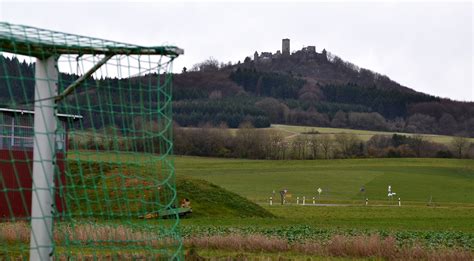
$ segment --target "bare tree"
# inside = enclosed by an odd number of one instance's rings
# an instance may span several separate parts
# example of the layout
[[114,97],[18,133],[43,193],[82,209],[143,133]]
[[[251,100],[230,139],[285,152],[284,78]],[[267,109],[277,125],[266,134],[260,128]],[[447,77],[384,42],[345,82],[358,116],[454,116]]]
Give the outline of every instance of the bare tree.
[[458,124],[456,120],[451,114],[447,113],[443,113],[441,117],[438,122],[439,128],[442,134],[453,134],[458,128]]
[[284,120],[288,117],[287,116],[289,109],[284,103],[282,103],[276,99],[269,97],[261,100],[255,103],[255,106],[264,111],[264,112],[269,118],[272,123],[275,123]]
[[347,127],[347,115],[346,113],[342,111],[338,111],[333,118],[331,122],[331,126],[334,127]]
[[245,122],[240,125],[238,130],[236,134],[236,150],[239,157],[244,158],[248,158],[251,156],[256,144],[254,142],[256,137],[254,128],[251,123]]
[[330,136],[328,135],[322,135],[320,139],[320,143],[322,150],[324,154],[324,158],[329,160],[331,151],[332,150],[333,142]]
[[312,154],[312,158],[315,159],[318,157],[318,154],[320,146],[320,140],[317,135],[312,135],[312,136],[309,140],[308,145],[310,150]]
[[339,134],[335,134],[335,141],[338,146],[338,148],[343,157],[351,157],[357,153],[359,141],[356,135],[355,134],[341,133],[337,133]]
[[422,156],[423,148],[426,142],[425,138],[423,136],[419,135],[413,135],[411,139],[410,146],[415,153],[417,157],[421,157]]
[[287,159],[288,155],[288,152],[289,142],[285,140],[281,140],[283,141],[279,143],[279,149],[281,157],[281,159]]
[[209,57],[208,59],[200,63],[196,64],[192,66],[191,71],[215,71],[219,70],[219,61],[212,57]]
[[418,113],[411,115],[408,119],[406,125],[406,131],[416,133],[432,133],[436,132],[437,123],[435,118],[428,115]]
[[292,146],[293,150],[293,154],[294,158],[299,159],[305,159],[306,157],[307,139],[305,136],[306,135],[298,135],[294,141],[293,139]]
[[469,148],[470,144],[469,145],[469,140],[465,137],[459,135],[452,138],[451,145],[456,154],[458,158],[462,158]]
[[266,142],[265,146],[266,156],[267,157],[271,159],[280,159],[284,154],[284,148],[283,144],[284,142],[284,138],[280,132],[276,131],[270,131],[267,136]]

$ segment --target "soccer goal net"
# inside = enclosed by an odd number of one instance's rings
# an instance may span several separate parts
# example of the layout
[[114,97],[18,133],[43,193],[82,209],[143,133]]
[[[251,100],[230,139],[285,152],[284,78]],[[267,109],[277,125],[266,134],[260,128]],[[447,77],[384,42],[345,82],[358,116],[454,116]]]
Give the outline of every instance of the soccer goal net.
[[105,259],[172,259],[181,257],[182,242],[178,232],[179,210],[172,155],[172,111],[171,72],[172,61],[184,51],[174,46],[146,47],[63,33],[26,26],[0,22],[0,259],[18,258],[34,260]]

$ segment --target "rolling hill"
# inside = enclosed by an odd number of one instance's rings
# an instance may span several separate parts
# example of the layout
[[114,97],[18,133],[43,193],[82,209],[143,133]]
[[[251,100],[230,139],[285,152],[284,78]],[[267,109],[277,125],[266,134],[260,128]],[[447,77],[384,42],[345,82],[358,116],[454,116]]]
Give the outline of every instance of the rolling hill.
[[[272,124],[280,124],[343,128],[415,133],[474,136],[474,103],[454,101],[418,92],[401,85],[385,76],[357,66],[327,52],[318,53],[304,49],[287,56],[282,55],[263,60],[246,58],[243,63],[220,65],[217,60],[210,59],[195,66],[190,70],[184,68],[182,73],[174,75],[173,100],[174,119],[180,126],[199,126],[207,123],[216,126],[223,124],[234,129],[246,121],[259,128],[268,127]],[[0,104],[4,107],[12,106],[13,99],[18,105],[32,100],[33,95],[32,88],[22,88],[32,84],[33,65],[14,58],[0,56],[0,94]],[[98,103],[97,97],[109,94],[114,87],[121,84],[122,79],[95,79],[91,78],[86,81],[87,89],[79,88],[67,102],[86,105],[88,96],[92,104]],[[92,114],[82,121],[85,127],[101,128],[120,121],[119,119],[106,119],[102,121],[94,121],[95,114]],[[159,81],[159,75],[152,73],[135,79],[131,82],[138,84]],[[79,76],[60,73],[60,83],[65,86]],[[141,102],[132,92],[130,102]],[[85,111],[78,111],[74,114],[85,114]]]
[[247,57],[243,63],[219,65],[218,61],[210,59],[195,66],[192,71],[183,70],[183,73],[175,75],[175,101],[174,109],[176,121],[183,126],[197,126],[204,123],[218,125],[222,122],[233,128],[247,120],[257,127],[266,127],[272,124],[282,124],[374,130],[418,133],[474,135],[474,103],[454,101],[419,92],[399,84],[388,77],[357,66],[325,51],[318,53],[304,48],[289,55],[284,55],[264,53],[251,59]]

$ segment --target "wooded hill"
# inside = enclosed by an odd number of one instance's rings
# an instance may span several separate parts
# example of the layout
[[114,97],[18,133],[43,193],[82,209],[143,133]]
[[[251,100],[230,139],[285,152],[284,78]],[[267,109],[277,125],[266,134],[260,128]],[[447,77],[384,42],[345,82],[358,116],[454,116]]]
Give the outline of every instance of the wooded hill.
[[[175,117],[178,123],[184,126],[195,126],[205,123],[217,124],[224,122],[230,127],[237,127],[238,118],[250,122],[257,127],[262,127],[269,123],[376,130],[399,131],[417,133],[457,134],[474,136],[474,102],[459,102],[422,93],[401,85],[387,77],[344,61],[340,58],[325,52],[321,53],[311,53],[301,50],[290,55],[259,61],[252,60],[248,57],[241,63],[233,64],[219,64],[216,60],[210,59],[194,66],[191,70],[175,75],[174,87],[176,103],[174,107]],[[192,103],[194,117],[189,117],[190,107]],[[208,110],[210,104],[217,106],[212,110]],[[257,118],[258,114],[266,118]]]
[[[182,126],[197,126],[205,124],[220,125],[224,124],[234,129],[244,122],[249,122],[256,127],[267,127],[272,123],[299,125],[340,127],[373,130],[399,131],[417,133],[460,134],[474,137],[474,103],[453,101],[414,91],[391,80],[387,77],[358,67],[335,56],[318,54],[309,54],[303,51],[299,51],[288,56],[283,56],[263,62],[246,59],[243,63],[220,65],[216,60],[210,59],[173,76],[173,110],[175,122]],[[23,100],[33,100],[33,66],[13,58],[0,57],[0,105],[9,106],[14,98],[18,105]],[[102,93],[110,95],[109,90],[103,86],[117,86],[123,79],[89,79],[86,89],[80,90],[95,93],[95,98],[87,102],[100,103],[96,98]],[[121,121],[108,122],[85,119],[84,126],[98,128]],[[76,75],[61,74],[61,84],[66,84],[76,79]],[[158,81],[157,74],[147,74],[143,79]],[[130,101],[135,101],[137,97],[131,94]],[[133,79],[137,84],[142,79]],[[86,102],[80,98],[77,102]]]

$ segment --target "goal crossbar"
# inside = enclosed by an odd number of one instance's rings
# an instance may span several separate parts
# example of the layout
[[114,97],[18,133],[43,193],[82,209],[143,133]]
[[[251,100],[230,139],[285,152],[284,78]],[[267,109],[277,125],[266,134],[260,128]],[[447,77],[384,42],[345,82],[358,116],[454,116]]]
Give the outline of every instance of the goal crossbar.
[[5,22],[0,22],[0,50],[6,52],[37,57],[37,58],[44,59],[53,55],[70,54],[91,54],[95,55],[104,54],[145,55],[162,55],[174,57],[184,54],[184,50],[174,46],[156,46],[148,47],[118,42],[96,38],[60,32],[44,29],[29,26],[12,24]]

